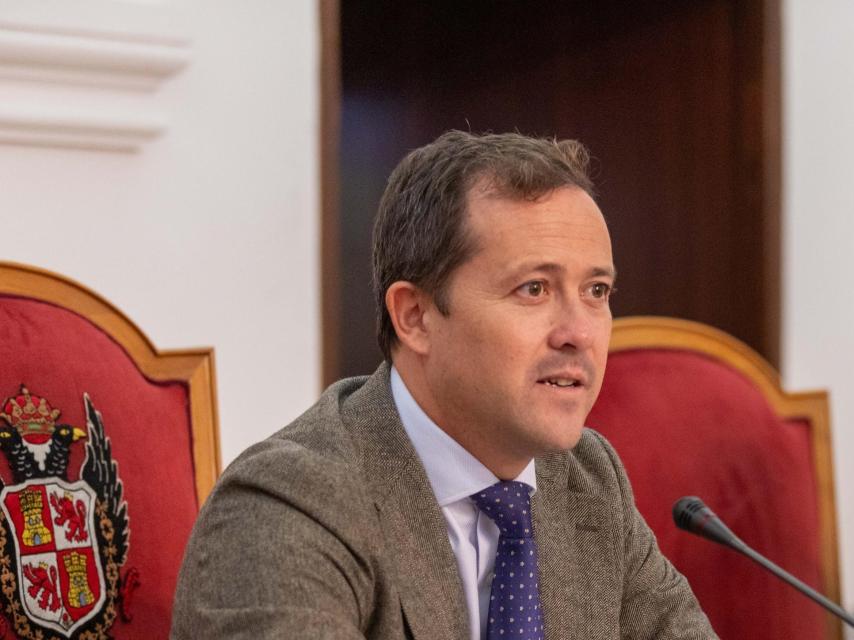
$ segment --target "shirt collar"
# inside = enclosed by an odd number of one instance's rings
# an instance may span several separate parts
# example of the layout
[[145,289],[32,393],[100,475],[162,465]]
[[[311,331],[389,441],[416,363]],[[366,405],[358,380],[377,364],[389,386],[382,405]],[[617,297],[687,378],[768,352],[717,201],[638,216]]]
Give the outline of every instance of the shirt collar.
[[[390,379],[392,395],[404,428],[425,468],[429,480],[441,508],[495,484],[499,479],[476,458],[431,420],[413,398],[395,367],[391,367]],[[536,491],[535,463],[532,459],[515,480],[526,483]]]

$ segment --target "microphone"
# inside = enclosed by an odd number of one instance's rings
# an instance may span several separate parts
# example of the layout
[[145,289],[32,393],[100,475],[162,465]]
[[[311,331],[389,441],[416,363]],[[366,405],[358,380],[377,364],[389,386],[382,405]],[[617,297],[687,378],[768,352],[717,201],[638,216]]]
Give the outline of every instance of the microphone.
[[731,548],[743,554],[798,590],[844,621],[850,626],[854,627],[854,618],[842,608],[752,549],[736,536],[701,499],[695,496],[686,496],[678,500],[673,507],[673,516],[676,527]]

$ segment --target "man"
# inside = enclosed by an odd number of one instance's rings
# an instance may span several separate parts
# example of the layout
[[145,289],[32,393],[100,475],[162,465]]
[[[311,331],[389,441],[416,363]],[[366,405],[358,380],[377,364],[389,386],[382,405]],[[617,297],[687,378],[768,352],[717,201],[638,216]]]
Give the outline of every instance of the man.
[[514,134],[480,136],[452,131],[406,157],[392,175],[380,206],[374,234],[374,285],[379,316],[378,337],[386,360],[371,377],[339,381],[311,409],[282,431],[245,452],[227,469],[200,515],[181,572],[173,619],[173,638],[472,639],[716,638],[684,579],[659,552],[653,536],[635,508],[631,490],[617,456],[601,436],[582,427],[602,384],[611,325],[609,301],[615,277],[608,230],[591,194],[586,151],[578,142],[537,140]]

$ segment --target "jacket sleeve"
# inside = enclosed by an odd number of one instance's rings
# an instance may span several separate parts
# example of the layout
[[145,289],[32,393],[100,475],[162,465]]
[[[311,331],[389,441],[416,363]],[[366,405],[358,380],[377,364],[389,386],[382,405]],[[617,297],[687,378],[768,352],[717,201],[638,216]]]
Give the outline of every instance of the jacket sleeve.
[[359,546],[345,533],[354,529],[351,515],[359,511],[359,495],[351,495],[327,461],[315,463],[304,451],[290,455],[293,443],[271,440],[250,449],[227,470],[203,508],[192,533],[178,581],[170,637],[176,640],[207,638],[252,639],[315,638],[322,640],[355,640],[363,638],[367,613],[373,608],[371,567],[361,559]]
[[596,434],[610,457],[618,478],[623,519],[623,549],[624,561],[623,592],[620,619],[620,638],[638,640],[717,640],[718,638],[700,607],[685,577],[677,571],[659,549],[655,536],[636,507],[631,487],[624,468],[615,451],[601,435]]

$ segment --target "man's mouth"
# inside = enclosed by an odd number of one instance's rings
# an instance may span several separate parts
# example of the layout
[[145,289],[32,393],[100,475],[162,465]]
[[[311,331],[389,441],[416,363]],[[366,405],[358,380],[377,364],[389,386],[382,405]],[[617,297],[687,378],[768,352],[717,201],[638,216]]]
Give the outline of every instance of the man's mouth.
[[538,383],[560,388],[582,387],[583,383],[578,378],[564,377],[555,377],[553,378],[545,378],[537,381]]

